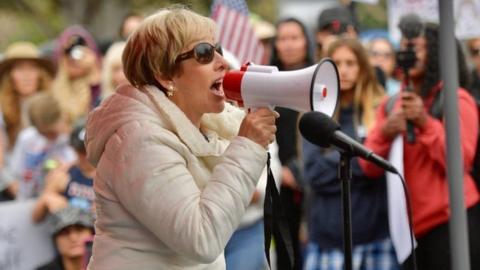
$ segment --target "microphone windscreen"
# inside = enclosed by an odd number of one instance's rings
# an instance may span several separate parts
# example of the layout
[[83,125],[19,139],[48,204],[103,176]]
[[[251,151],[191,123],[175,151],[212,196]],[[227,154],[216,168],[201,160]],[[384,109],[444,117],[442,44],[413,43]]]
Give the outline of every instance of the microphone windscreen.
[[340,126],[328,116],[320,112],[312,111],[304,114],[301,118],[299,122],[299,129],[303,137],[312,143],[318,145],[322,147],[329,147],[333,136],[335,131],[340,129]]
[[423,25],[422,20],[417,14],[413,13],[409,13],[401,17],[398,26],[402,34],[402,36],[408,39],[412,39],[417,37],[420,36],[420,35],[423,30]]

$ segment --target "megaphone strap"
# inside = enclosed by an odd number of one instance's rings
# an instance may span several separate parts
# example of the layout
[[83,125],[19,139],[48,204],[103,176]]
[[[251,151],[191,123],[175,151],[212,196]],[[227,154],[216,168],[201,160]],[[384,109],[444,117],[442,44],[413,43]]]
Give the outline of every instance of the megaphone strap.
[[277,269],[281,270],[285,269],[286,270],[293,269],[294,263],[295,261],[293,249],[291,232],[289,228],[288,221],[281,204],[280,198],[270,166],[270,153],[268,153],[267,168],[267,182],[264,205],[264,225],[265,247],[265,254],[270,268],[271,270],[270,255],[270,246],[273,234],[274,241],[277,247],[278,257],[286,255],[290,265],[278,265]]

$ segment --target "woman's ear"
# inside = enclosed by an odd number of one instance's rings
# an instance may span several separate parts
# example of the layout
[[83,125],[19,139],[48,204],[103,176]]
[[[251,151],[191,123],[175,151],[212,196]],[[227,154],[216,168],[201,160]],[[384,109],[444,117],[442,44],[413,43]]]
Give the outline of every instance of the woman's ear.
[[168,77],[161,74],[156,74],[155,76],[155,80],[165,89],[169,89],[169,85],[170,87],[173,83],[172,79]]

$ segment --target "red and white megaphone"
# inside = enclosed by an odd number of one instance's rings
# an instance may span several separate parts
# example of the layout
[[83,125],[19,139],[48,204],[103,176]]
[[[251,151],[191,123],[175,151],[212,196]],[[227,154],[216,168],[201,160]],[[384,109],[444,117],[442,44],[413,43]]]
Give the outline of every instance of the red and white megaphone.
[[278,71],[278,68],[274,66],[256,65],[246,65],[242,66],[241,70],[228,71],[223,80],[223,86],[225,94],[227,98],[236,102],[241,106],[249,108],[268,107],[280,106],[303,112],[312,111],[318,111],[326,114],[332,116],[337,106],[339,86],[339,78],[336,66],[331,59],[326,58],[317,64],[303,69],[292,71]]

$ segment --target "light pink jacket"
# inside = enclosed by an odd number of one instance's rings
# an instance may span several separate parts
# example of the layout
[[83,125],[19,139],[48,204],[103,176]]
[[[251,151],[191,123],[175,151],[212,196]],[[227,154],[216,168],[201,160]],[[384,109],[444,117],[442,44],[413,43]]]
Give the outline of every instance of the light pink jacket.
[[237,227],[243,214],[249,203],[266,162],[267,156],[265,149],[247,138],[236,136],[243,112],[228,105],[223,113],[215,115],[205,115],[202,121],[202,129],[208,141],[175,104],[169,101],[161,91],[154,87],[139,90],[125,85],[88,116],[86,141],[88,158],[98,168],[94,183],[96,195],[97,218],[95,226],[96,234],[89,269],[143,269],[225,269],[223,250],[232,233]]

